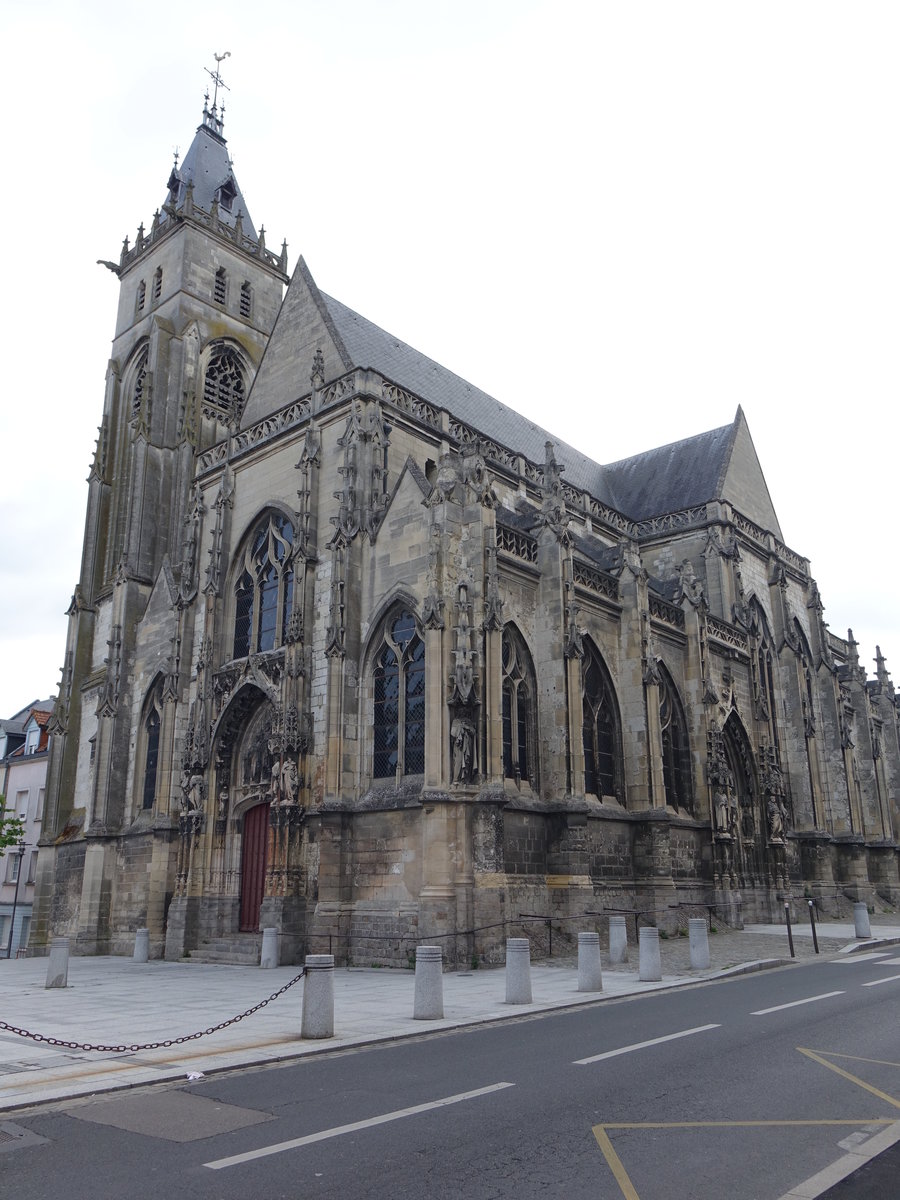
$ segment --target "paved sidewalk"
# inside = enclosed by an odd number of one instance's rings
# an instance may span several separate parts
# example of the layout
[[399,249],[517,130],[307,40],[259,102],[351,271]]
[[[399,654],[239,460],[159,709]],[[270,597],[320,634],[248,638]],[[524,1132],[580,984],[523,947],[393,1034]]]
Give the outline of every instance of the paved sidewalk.
[[[704,971],[691,971],[687,938],[661,939],[662,983],[641,983],[637,973],[637,948],[629,946],[630,964],[612,969],[604,956],[603,993],[578,993],[576,960],[569,956],[532,964],[533,1004],[510,1006],[505,1003],[505,971],[501,968],[444,974],[444,1020],[413,1021],[414,975],[413,971],[354,967],[335,970],[335,1037],[322,1042],[299,1040],[303,982],[242,1021],[201,1039],[166,1048],[106,1053],[41,1044],[0,1029],[0,1112],[120,1088],[181,1079],[192,1073],[281,1060],[590,1003],[684,985],[790,961],[784,926],[751,926],[744,930],[710,934],[711,967]],[[67,989],[45,989],[47,958],[0,960],[0,1020],[61,1041],[124,1046],[166,1040],[204,1030],[250,1008],[291,981],[300,969],[295,966],[271,969],[156,961],[141,965],[122,957],[71,957]],[[822,923],[818,928],[821,952],[831,956],[872,946],[855,940],[853,926]],[[900,943],[898,918],[873,918],[873,942]],[[797,958],[810,958],[814,952],[809,927],[794,929]]]

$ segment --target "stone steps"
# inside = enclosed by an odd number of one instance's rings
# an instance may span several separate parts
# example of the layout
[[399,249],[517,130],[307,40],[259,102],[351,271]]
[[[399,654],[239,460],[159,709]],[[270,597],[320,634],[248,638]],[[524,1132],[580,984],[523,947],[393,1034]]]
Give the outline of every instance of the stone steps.
[[262,933],[248,933],[221,937],[204,941],[196,949],[189,951],[188,960],[194,962],[212,964],[259,966],[262,943]]

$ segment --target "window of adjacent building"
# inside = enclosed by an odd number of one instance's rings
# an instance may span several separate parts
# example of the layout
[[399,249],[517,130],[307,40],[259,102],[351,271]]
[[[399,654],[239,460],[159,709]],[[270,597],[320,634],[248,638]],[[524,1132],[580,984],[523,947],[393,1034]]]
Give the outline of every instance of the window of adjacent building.
[[28,729],[26,733],[26,738],[24,752],[27,755],[33,754],[37,752],[39,746],[40,736],[40,728],[36,726]]
[[9,915],[2,915],[0,918],[0,947],[4,948],[9,944],[10,926],[11,919]]
[[39,789],[37,809],[34,818],[35,822],[39,823],[42,821],[43,817],[45,798],[45,790],[43,787]]
[[689,745],[684,710],[674,684],[666,669],[661,666],[659,687],[660,703],[660,722],[662,735],[663,773],[666,804],[674,808],[692,809],[693,803]]
[[216,272],[214,282],[214,292],[213,296],[215,303],[224,306],[226,302],[227,290],[227,278],[225,268],[219,268]]
[[32,850],[30,856],[27,878],[26,882],[29,884],[34,884],[36,879],[36,874],[38,855],[38,850]]
[[282,644],[290,618],[293,600],[293,529],[286,517],[279,513],[271,513],[262,519],[246,542],[234,591],[233,658],[241,658],[253,653],[270,650]]
[[501,654],[503,671],[502,702],[503,773],[505,778],[521,782],[534,783],[534,702],[535,690],[533,666],[523,640],[514,627],[508,626],[503,629]]
[[26,947],[30,933],[31,915],[27,915],[22,918],[18,942],[19,949]]
[[425,737],[425,648],[412,613],[403,609],[386,624],[383,643],[376,653],[373,674],[373,777],[377,779],[393,778],[424,773]]
[[213,346],[205,375],[203,392],[204,414],[227,424],[239,418],[242,411],[245,397],[244,375],[241,360],[234,347],[221,343]]
[[19,877],[21,857],[14,849],[7,854],[7,861],[6,878],[8,883],[16,883]]
[[20,820],[25,820],[27,815],[29,796],[29,790],[26,789],[17,791],[16,796],[16,808],[17,814]]
[[623,799],[621,737],[617,703],[609,674],[599,654],[591,643],[587,641],[582,665],[583,739],[585,771],[585,792],[597,796],[612,796]]
[[161,298],[163,272],[161,267],[158,267],[154,275],[153,288],[153,300],[157,301]]
[[243,318],[250,319],[252,311],[252,291],[250,282],[246,281],[241,285],[240,296],[240,314]]
[[138,285],[136,303],[136,311],[139,313],[143,311],[146,299],[146,285],[145,281],[141,280]]

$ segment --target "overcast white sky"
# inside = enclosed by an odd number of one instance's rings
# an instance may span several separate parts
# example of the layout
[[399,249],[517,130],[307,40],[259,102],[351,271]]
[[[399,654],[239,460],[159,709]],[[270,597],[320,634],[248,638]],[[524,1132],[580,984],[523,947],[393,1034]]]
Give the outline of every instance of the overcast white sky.
[[64,653],[66,608],[78,576],[88,471],[101,410],[118,284],[96,259],[117,259],[123,240],[162,203],[174,148],[186,151],[199,118],[213,52],[229,50],[225,132],[252,218],[274,249],[287,237],[291,269],[302,252],[320,287],[604,463],[726,423],[743,405],[788,545],[811,559],[832,628],[843,637],[852,624],[867,666],[879,641],[900,682],[897,509],[898,281],[900,277],[900,7],[897,3],[545,0],[268,0],[155,8],[129,3],[4,0],[0,10],[0,93],[5,131],[3,320],[5,369],[0,515],[0,716],[56,691]]

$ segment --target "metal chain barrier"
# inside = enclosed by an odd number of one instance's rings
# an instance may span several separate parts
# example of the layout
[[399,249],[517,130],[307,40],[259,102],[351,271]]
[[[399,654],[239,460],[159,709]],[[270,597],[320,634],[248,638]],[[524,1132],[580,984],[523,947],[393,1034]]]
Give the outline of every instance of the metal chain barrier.
[[305,966],[297,975],[281,988],[251,1008],[212,1027],[191,1034],[145,1044],[113,1045],[84,1043],[46,1036],[16,1027],[0,1020],[0,1029],[31,1040],[38,1043],[70,1049],[99,1052],[122,1053],[159,1049],[183,1044],[215,1033],[229,1026],[234,1025],[258,1011],[285,993],[302,979],[306,972]]

